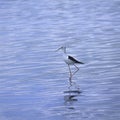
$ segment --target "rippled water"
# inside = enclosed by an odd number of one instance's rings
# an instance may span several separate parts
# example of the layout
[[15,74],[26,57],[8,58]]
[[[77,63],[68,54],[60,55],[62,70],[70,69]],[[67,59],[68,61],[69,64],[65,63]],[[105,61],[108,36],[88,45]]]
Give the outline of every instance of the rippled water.
[[[88,1],[82,0],[40,0],[0,0],[0,120],[42,120],[40,119],[49,120],[116,120],[120,119],[120,0],[111,0],[107,1],[101,0]],[[67,43],[68,48],[68,52],[86,64],[79,66],[80,70],[72,79],[80,89],[81,93],[69,93],[69,89],[68,69],[66,64],[62,61],[61,52],[54,52],[57,48]],[[77,88],[69,88],[73,89]]]

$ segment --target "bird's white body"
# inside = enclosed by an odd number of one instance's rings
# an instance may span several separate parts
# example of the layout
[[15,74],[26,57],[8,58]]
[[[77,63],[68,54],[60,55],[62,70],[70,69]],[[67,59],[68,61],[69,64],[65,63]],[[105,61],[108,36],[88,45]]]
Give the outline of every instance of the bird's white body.
[[66,64],[71,65],[75,64],[74,63],[73,61],[69,59],[67,54],[63,54],[63,58]]

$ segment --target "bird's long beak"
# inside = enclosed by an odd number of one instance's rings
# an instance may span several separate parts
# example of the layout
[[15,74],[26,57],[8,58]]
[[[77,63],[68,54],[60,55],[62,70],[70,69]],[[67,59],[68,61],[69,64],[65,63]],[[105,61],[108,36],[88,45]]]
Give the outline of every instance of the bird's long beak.
[[57,49],[56,52],[60,50],[61,49],[63,48],[61,47]]

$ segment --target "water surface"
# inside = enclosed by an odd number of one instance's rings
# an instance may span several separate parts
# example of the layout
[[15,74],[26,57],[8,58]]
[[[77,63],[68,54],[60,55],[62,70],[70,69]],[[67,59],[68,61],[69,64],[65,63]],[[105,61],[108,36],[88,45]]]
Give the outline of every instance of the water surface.
[[[120,4],[120,0],[111,0],[107,1],[101,0],[88,1],[82,0],[42,0],[1,0],[0,3],[0,120],[42,120],[40,119],[49,120],[112,120],[116,120],[120,119],[120,51]],[[62,60],[61,52],[54,52],[57,48],[65,44],[68,46],[67,52],[75,57],[86,64],[79,66],[80,70],[72,79],[76,84],[71,87],[70,89],[77,89],[76,86],[80,88],[81,93],[64,93],[69,90],[69,77],[67,65]]]

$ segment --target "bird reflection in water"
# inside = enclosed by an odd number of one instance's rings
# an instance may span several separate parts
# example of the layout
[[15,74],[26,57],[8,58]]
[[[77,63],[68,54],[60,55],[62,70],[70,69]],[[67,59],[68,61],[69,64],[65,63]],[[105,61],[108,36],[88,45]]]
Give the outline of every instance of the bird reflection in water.
[[[77,97],[79,96],[81,92],[78,86],[76,90],[76,83],[72,84],[71,83],[70,81],[70,86],[69,86],[67,91],[64,91],[65,96],[64,94],[64,100],[66,105],[71,105],[75,102],[78,101]],[[72,109],[71,106],[70,109]]]

